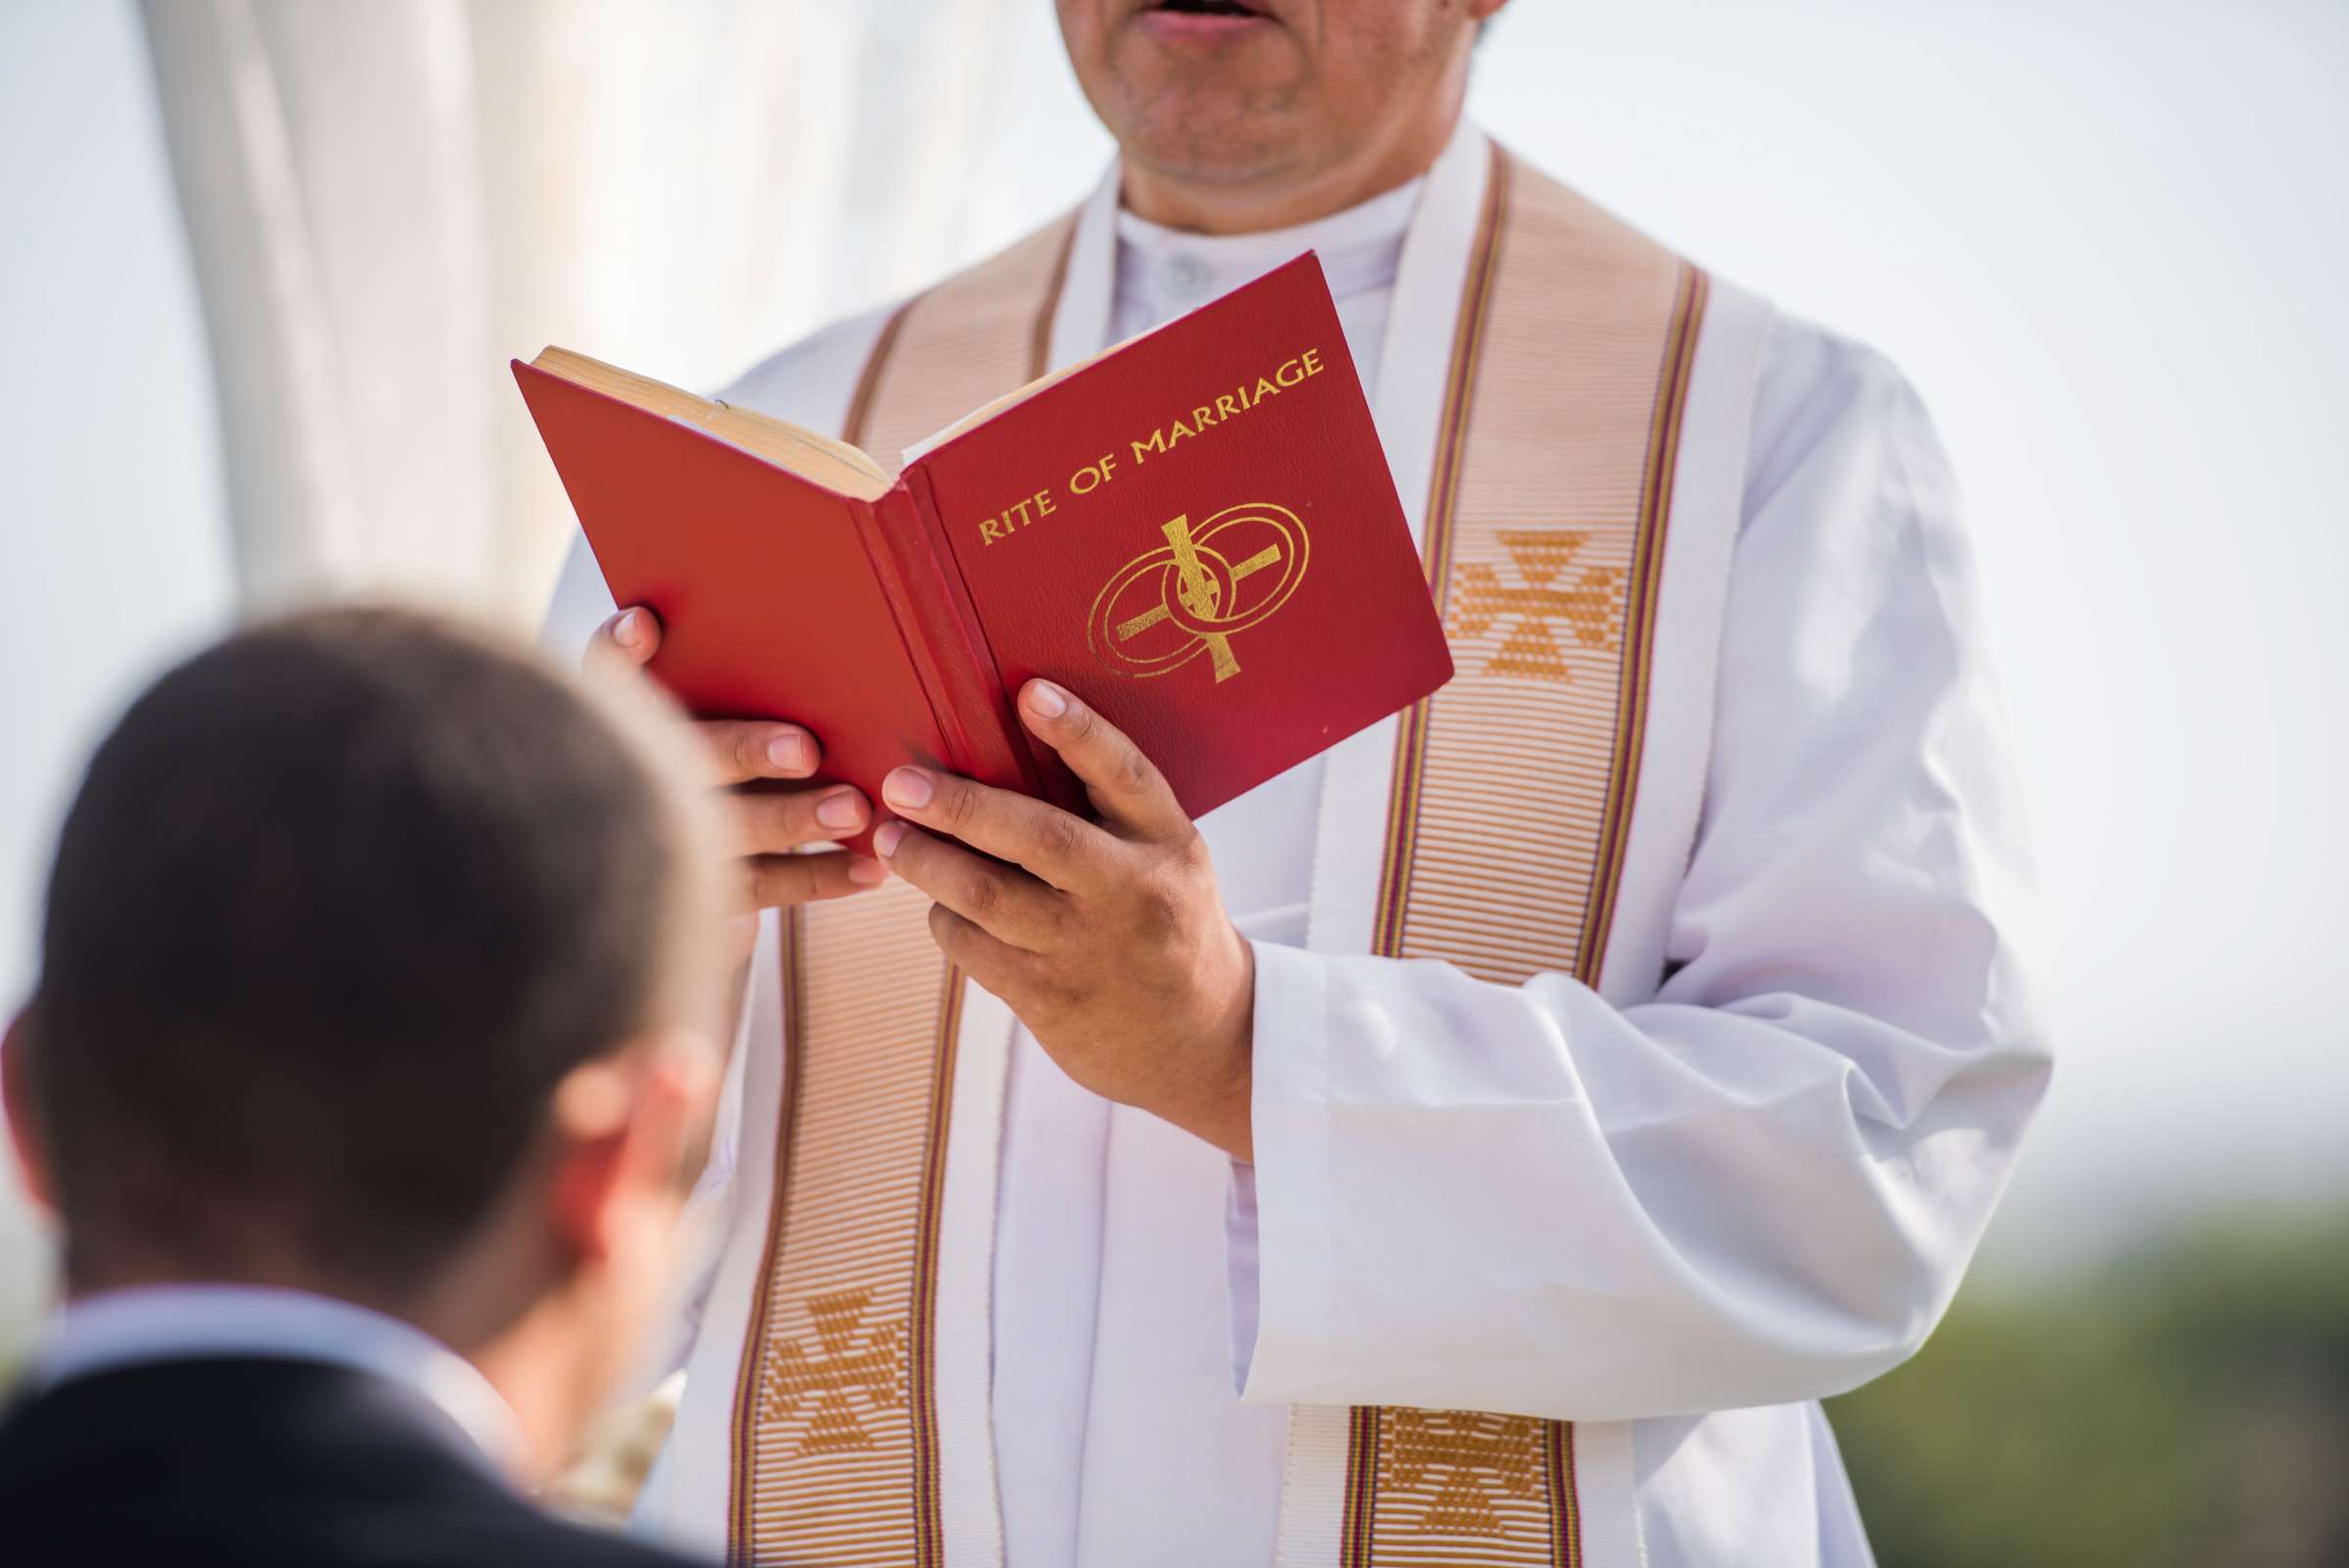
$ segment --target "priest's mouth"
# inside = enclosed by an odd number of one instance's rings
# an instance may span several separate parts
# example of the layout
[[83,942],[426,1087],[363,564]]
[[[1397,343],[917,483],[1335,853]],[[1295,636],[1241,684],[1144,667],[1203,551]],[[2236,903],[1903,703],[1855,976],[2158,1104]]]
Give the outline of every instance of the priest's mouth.
[[1152,33],[1169,40],[1212,41],[1232,38],[1276,23],[1270,7],[1265,0],[1148,0],[1141,8],[1141,19]]

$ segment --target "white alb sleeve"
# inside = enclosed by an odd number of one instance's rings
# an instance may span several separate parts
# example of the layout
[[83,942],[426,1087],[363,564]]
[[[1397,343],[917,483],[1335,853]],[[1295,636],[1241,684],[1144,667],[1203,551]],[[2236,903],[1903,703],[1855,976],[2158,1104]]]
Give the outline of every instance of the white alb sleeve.
[[1671,920],[1668,977],[1653,1001],[1619,1009],[1562,974],[1495,986],[1446,964],[1257,947],[1253,1170],[1240,1169],[1229,1226],[1237,1370],[1248,1400],[1461,1407],[1597,1421],[1822,1398],[1865,1382],[1912,1352],[1942,1314],[1982,1232],[2050,1072],[2026,980],[2027,880],[1954,485],[1928,420],[1905,382],[1880,358],[1809,331],[1777,345],[1778,408],[1757,408],[1756,446],[1727,607],[1705,820]]

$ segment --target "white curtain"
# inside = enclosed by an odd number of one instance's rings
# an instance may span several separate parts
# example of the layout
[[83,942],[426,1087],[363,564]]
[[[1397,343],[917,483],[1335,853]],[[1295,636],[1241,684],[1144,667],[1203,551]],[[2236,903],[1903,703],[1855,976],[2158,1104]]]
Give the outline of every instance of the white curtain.
[[570,531],[570,513],[512,385],[505,361],[556,342],[686,386],[706,388],[828,317],[904,292],[1074,201],[1107,146],[1081,111],[1043,6],[1009,0],[142,0],[170,155],[193,250],[218,387],[240,592],[260,605],[326,592],[404,591],[524,622],[537,615]]

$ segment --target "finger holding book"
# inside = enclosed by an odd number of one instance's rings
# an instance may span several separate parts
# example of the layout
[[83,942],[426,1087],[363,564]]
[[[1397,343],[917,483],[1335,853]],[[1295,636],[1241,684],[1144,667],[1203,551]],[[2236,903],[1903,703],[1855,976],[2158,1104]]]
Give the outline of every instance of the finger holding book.
[[1020,716],[1028,729],[1052,747],[1086,788],[1087,796],[1104,824],[1124,839],[1175,843],[1196,842],[1197,834],[1163,773],[1126,734],[1050,681],[1029,680],[1020,693]]
[[1063,947],[1080,913],[1070,897],[1018,866],[1001,865],[944,836],[892,820],[876,831],[875,845],[896,874],[930,896],[941,908],[955,913],[1012,950],[1025,955],[1048,954]]
[[[738,856],[742,896],[749,909],[779,907],[852,894],[882,883],[887,874],[876,860],[854,853],[808,855],[795,852],[847,839],[867,827],[872,813],[863,794],[852,786],[777,788],[811,776],[821,764],[821,750],[812,733],[796,724],[753,720],[700,720],[694,726],[705,742],[714,783],[732,797],[733,849]],[[663,636],[659,619],[644,607],[632,607],[607,619],[590,640],[587,659],[640,669],[657,653]]]
[[[983,854],[1024,870],[1046,891],[1089,893],[1126,875],[1128,857],[1112,833],[1046,802],[946,772],[909,765],[894,769],[883,781],[883,802],[900,813],[960,841]],[[886,859],[899,843],[895,824],[885,823],[875,832],[875,848]]]
[[1254,997],[1254,956],[1224,908],[1205,847],[1161,772],[1127,735],[1056,685],[1033,680],[1021,692],[1020,717],[1082,781],[1102,821],[1096,826],[1045,803],[928,769],[900,766],[883,784],[884,803],[906,820],[882,823],[873,844],[892,871],[935,899],[930,931],[949,959],[1008,1005],[1072,1080],[1098,1094],[1144,1109],[1246,1161],[1253,1150],[1249,1115]]
[[[694,726],[707,742],[716,785],[731,786],[759,779],[796,779],[810,776],[820,763],[820,750],[813,736],[800,725],[760,720],[698,720]],[[647,665],[662,643],[661,622],[650,610],[638,607],[620,611],[606,621],[593,635],[586,656],[589,663],[612,663],[637,669]]]

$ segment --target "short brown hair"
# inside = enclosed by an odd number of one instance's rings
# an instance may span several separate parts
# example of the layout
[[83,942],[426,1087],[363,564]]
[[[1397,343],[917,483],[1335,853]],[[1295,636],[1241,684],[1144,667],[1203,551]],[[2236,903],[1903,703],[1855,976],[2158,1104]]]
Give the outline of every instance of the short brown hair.
[[620,697],[592,693],[524,651],[438,619],[395,609],[342,609],[299,615],[245,630],[171,670],[138,700],[99,748],[64,827],[48,889],[41,970],[23,1043],[72,1268],[77,1252],[125,1243],[193,1258],[223,1258],[255,1226],[312,1266],[389,1284],[441,1260],[508,1187],[544,1125],[550,1092],[566,1073],[678,1016],[676,929],[701,862],[682,794]]

